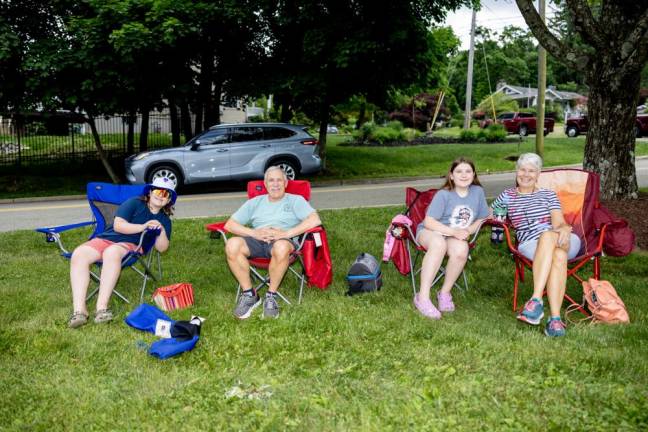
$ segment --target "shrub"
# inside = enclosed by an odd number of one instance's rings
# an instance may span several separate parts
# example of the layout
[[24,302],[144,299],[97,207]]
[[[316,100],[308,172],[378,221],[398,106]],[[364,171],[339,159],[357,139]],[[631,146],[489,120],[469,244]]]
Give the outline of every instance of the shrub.
[[489,142],[502,142],[506,140],[507,134],[506,130],[505,130],[503,125],[497,124],[491,124],[486,130],[487,137]]
[[367,122],[362,125],[359,129],[353,131],[353,137],[358,141],[364,142],[368,140],[373,134],[377,128],[376,124],[372,122]]
[[406,128],[401,131],[402,138],[408,141],[411,141],[423,135],[421,132],[415,129],[411,128]]
[[460,139],[465,142],[474,142],[477,138],[477,131],[470,129],[462,129],[460,132]]
[[394,120],[395,121],[391,121],[385,126],[387,127],[400,132],[401,131],[403,130],[403,125],[400,121]]
[[376,141],[382,144],[389,141],[395,141],[401,139],[401,132],[393,129],[389,127],[380,127],[375,130],[370,138],[374,141]]

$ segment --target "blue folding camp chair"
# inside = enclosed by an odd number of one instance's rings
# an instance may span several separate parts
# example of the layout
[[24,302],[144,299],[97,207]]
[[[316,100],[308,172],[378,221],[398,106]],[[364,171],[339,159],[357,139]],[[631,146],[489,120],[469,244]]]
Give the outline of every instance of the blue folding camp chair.
[[[67,225],[39,228],[35,231],[45,234],[47,242],[55,242],[59,247],[61,256],[69,260],[73,254],[64,245],[61,238],[61,233],[67,231],[87,226],[94,225],[94,230],[88,240],[105,231],[113,222],[118,206],[129,198],[142,195],[145,185],[118,185],[107,183],[92,182],[87,184],[87,197],[93,216],[94,221],[89,221]],[[160,232],[159,230],[146,230],[141,235],[137,250],[129,252],[122,260],[122,269],[130,268],[140,275],[143,279],[140,295],[140,303],[143,303],[143,297],[149,278],[156,280],[162,277],[160,254],[157,252],[157,274],[151,270],[151,266],[155,241]],[[112,292],[127,303],[130,303],[128,299],[116,290]],[[92,279],[98,283],[99,275],[91,269],[90,274]],[[97,293],[98,287],[86,297],[89,299]],[[96,267],[101,267],[102,261],[95,262]]]

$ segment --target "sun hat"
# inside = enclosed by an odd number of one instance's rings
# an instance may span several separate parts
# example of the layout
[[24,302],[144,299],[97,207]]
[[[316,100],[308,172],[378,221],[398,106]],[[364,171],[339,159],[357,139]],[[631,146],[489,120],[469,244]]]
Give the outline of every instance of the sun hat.
[[152,183],[146,185],[143,191],[143,195],[148,195],[152,189],[163,189],[168,190],[171,196],[171,200],[170,203],[174,205],[177,198],[177,194],[175,191],[175,186],[169,178],[165,177],[159,177],[154,179]]

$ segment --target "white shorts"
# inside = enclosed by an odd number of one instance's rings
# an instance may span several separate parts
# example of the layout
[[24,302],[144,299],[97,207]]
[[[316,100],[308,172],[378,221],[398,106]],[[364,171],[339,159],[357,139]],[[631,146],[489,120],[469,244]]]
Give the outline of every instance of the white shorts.
[[[523,255],[529,259],[533,260],[538,243],[538,239],[527,241],[518,245],[518,251]],[[570,260],[576,257],[580,251],[581,245],[581,241],[579,237],[575,234],[571,233],[570,238],[570,245],[569,250],[567,254],[568,259]]]

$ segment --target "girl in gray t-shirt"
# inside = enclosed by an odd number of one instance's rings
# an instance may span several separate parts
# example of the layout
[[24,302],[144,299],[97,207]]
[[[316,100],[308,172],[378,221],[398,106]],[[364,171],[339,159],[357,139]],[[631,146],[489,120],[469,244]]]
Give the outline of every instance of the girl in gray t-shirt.
[[[451,163],[443,188],[436,193],[427,210],[425,219],[417,228],[416,240],[427,250],[422,263],[420,290],[413,300],[416,309],[424,316],[434,319],[441,318],[441,312],[452,312],[455,308],[450,291],[463,269],[467,260],[469,249],[467,239],[478,230],[482,222],[489,214],[489,209],[472,160],[461,157]],[[430,301],[430,292],[432,284],[446,255],[448,259],[445,270],[445,276],[442,287],[437,296],[438,302],[438,310]]]

